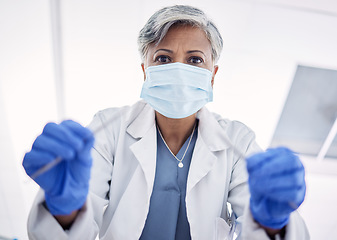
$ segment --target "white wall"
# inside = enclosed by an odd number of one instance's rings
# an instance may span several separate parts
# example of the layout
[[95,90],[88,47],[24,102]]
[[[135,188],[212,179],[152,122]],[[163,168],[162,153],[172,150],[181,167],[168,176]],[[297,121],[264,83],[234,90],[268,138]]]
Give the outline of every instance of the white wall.
[[1,0],[0,5],[0,113],[0,168],[0,236],[15,237],[26,240],[26,220],[36,187],[32,182],[28,182],[23,173],[21,163],[24,152],[29,149],[33,140],[39,132],[46,121],[55,119],[55,102],[51,58],[50,29],[48,2],[40,0],[27,1],[11,0]]
[[[170,1],[170,4],[185,3],[200,7],[210,15],[218,25],[225,42],[225,47],[219,62],[220,69],[216,78],[214,93],[214,103],[208,104],[209,108],[226,117],[244,122],[254,130],[262,147],[267,148],[271,138],[290,86],[297,64],[319,67],[337,69],[337,2],[333,0],[316,1],[312,0],[270,0],[260,1],[238,0],[208,1],[196,0],[192,2],[187,1]],[[1,0],[0,5],[0,85],[1,129],[0,174],[7,179],[0,178],[0,204],[7,207],[8,211],[0,214],[0,235],[15,236],[25,239],[25,230],[22,223],[26,218],[37,187],[24,176],[21,162],[24,154],[28,149],[47,121],[57,121],[53,73],[49,2],[41,0]],[[86,0],[62,0],[62,13],[64,56],[66,117],[74,119],[83,124],[87,124],[95,112],[103,108],[131,104],[138,100],[143,79],[136,42],[138,32],[149,16],[156,10],[169,2],[161,0],[126,1]],[[327,194],[335,186],[336,176],[308,171],[307,175],[308,183],[308,194],[305,203],[301,209],[309,227],[313,239],[318,239],[329,230],[337,229],[327,225],[326,222],[335,223],[334,217],[337,213],[337,207],[329,200]],[[318,210],[322,204],[330,211],[324,211],[325,221],[319,220]],[[1,225],[8,219],[18,219],[19,224],[8,222],[11,227]]]

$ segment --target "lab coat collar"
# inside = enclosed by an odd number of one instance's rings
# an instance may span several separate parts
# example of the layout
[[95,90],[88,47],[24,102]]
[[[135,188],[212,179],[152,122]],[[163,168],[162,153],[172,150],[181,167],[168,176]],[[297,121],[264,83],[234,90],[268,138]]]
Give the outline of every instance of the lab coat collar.
[[155,113],[154,109],[143,100],[140,101],[135,104],[144,105],[140,109],[140,110],[136,112],[136,111],[131,113],[130,119],[133,119],[127,128],[127,132],[134,138],[137,139],[141,138],[147,134],[149,130],[155,126]]
[[[213,114],[205,107],[203,107],[203,108],[199,110],[197,114],[197,118],[199,119],[199,133],[205,143],[212,152],[224,150],[230,147],[228,143],[228,137],[224,127],[221,126],[217,118],[215,117],[218,115]],[[221,119],[220,115],[218,118]],[[222,123],[225,124],[225,122]]]
[[[197,114],[197,118],[199,119],[198,136],[194,151],[193,157],[190,168],[189,179],[187,186],[187,193],[212,169],[217,158],[214,152],[224,150],[228,148],[227,140],[228,138],[224,129],[219,123],[214,114],[210,113],[204,106]],[[148,194],[151,195],[155,175],[156,161],[156,139],[155,114],[154,109],[144,102],[142,101],[137,104],[144,104],[140,111],[131,116],[133,119],[128,126],[127,131],[132,137],[139,140],[130,147],[140,164],[144,172],[148,188]]]
[[[204,107],[198,111],[197,116],[199,120],[198,130],[205,143],[208,147],[210,151],[220,151],[229,148],[228,141],[228,137],[223,127],[221,127],[219,123],[214,114],[213,114],[205,107]],[[128,126],[127,131],[133,138],[137,139],[141,138],[146,135],[151,128],[155,127],[155,113],[154,109],[143,100],[141,100],[136,104],[141,104],[144,106],[139,111],[131,113],[130,119],[133,119]]]

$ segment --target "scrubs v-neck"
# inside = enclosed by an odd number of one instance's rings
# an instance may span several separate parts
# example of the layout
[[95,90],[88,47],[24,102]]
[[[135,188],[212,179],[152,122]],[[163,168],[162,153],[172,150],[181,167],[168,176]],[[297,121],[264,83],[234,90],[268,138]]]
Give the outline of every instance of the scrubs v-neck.
[[197,136],[197,125],[192,136],[189,137],[181,148],[176,156],[179,160],[183,157],[191,137],[192,139],[182,162],[183,166],[182,168],[178,167],[178,162],[171,153],[166,146],[157,129],[157,153],[155,178],[153,190],[150,201],[150,207],[146,222],[140,240],[186,240],[191,239],[190,233],[190,229],[186,213],[186,204],[185,202],[187,178],[190,164]]

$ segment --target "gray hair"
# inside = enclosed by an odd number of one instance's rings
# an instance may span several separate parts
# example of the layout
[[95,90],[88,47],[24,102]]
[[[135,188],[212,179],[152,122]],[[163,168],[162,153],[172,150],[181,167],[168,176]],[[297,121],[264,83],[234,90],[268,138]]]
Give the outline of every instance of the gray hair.
[[204,31],[207,37],[210,42],[212,50],[212,57],[215,64],[218,60],[223,47],[223,40],[220,33],[215,25],[206,15],[203,11],[194,7],[183,5],[176,5],[174,6],[166,7],[159,10],[152,15],[145,25],[141,30],[138,37],[138,47],[143,63],[149,48],[149,45],[153,43],[158,44],[160,43],[167,33],[170,27],[174,25],[189,25],[198,27]]

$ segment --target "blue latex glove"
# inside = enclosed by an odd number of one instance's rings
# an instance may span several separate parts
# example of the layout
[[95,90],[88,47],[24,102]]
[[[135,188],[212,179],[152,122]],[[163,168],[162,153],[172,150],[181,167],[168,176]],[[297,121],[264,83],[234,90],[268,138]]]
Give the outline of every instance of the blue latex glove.
[[94,139],[93,135],[90,130],[71,120],[61,122],[61,124],[49,123],[45,126],[42,134],[38,136],[33,144],[31,151],[25,154],[23,164],[27,174],[31,176],[39,169],[59,156],[63,159],[60,163],[41,175],[34,179],[39,186],[44,190],[46,203],[49,210],[53,215],[66,215],[71,213],[72,211],[80,209],[84,204],[88,194],[90,174],[92,163],[90,151],[93,145]]
[[304,199],[306,190],[304,168],[297,155],[287,148],[279,147],[281,148],[269,149],[265,152],[259,153],[247,158],[247,168],[249,175],[249,188],[251,193],[250,204],[250,209],[255,220],[263,226],[275,229],[281,229],[288,223],[290,214],[300,206]]

